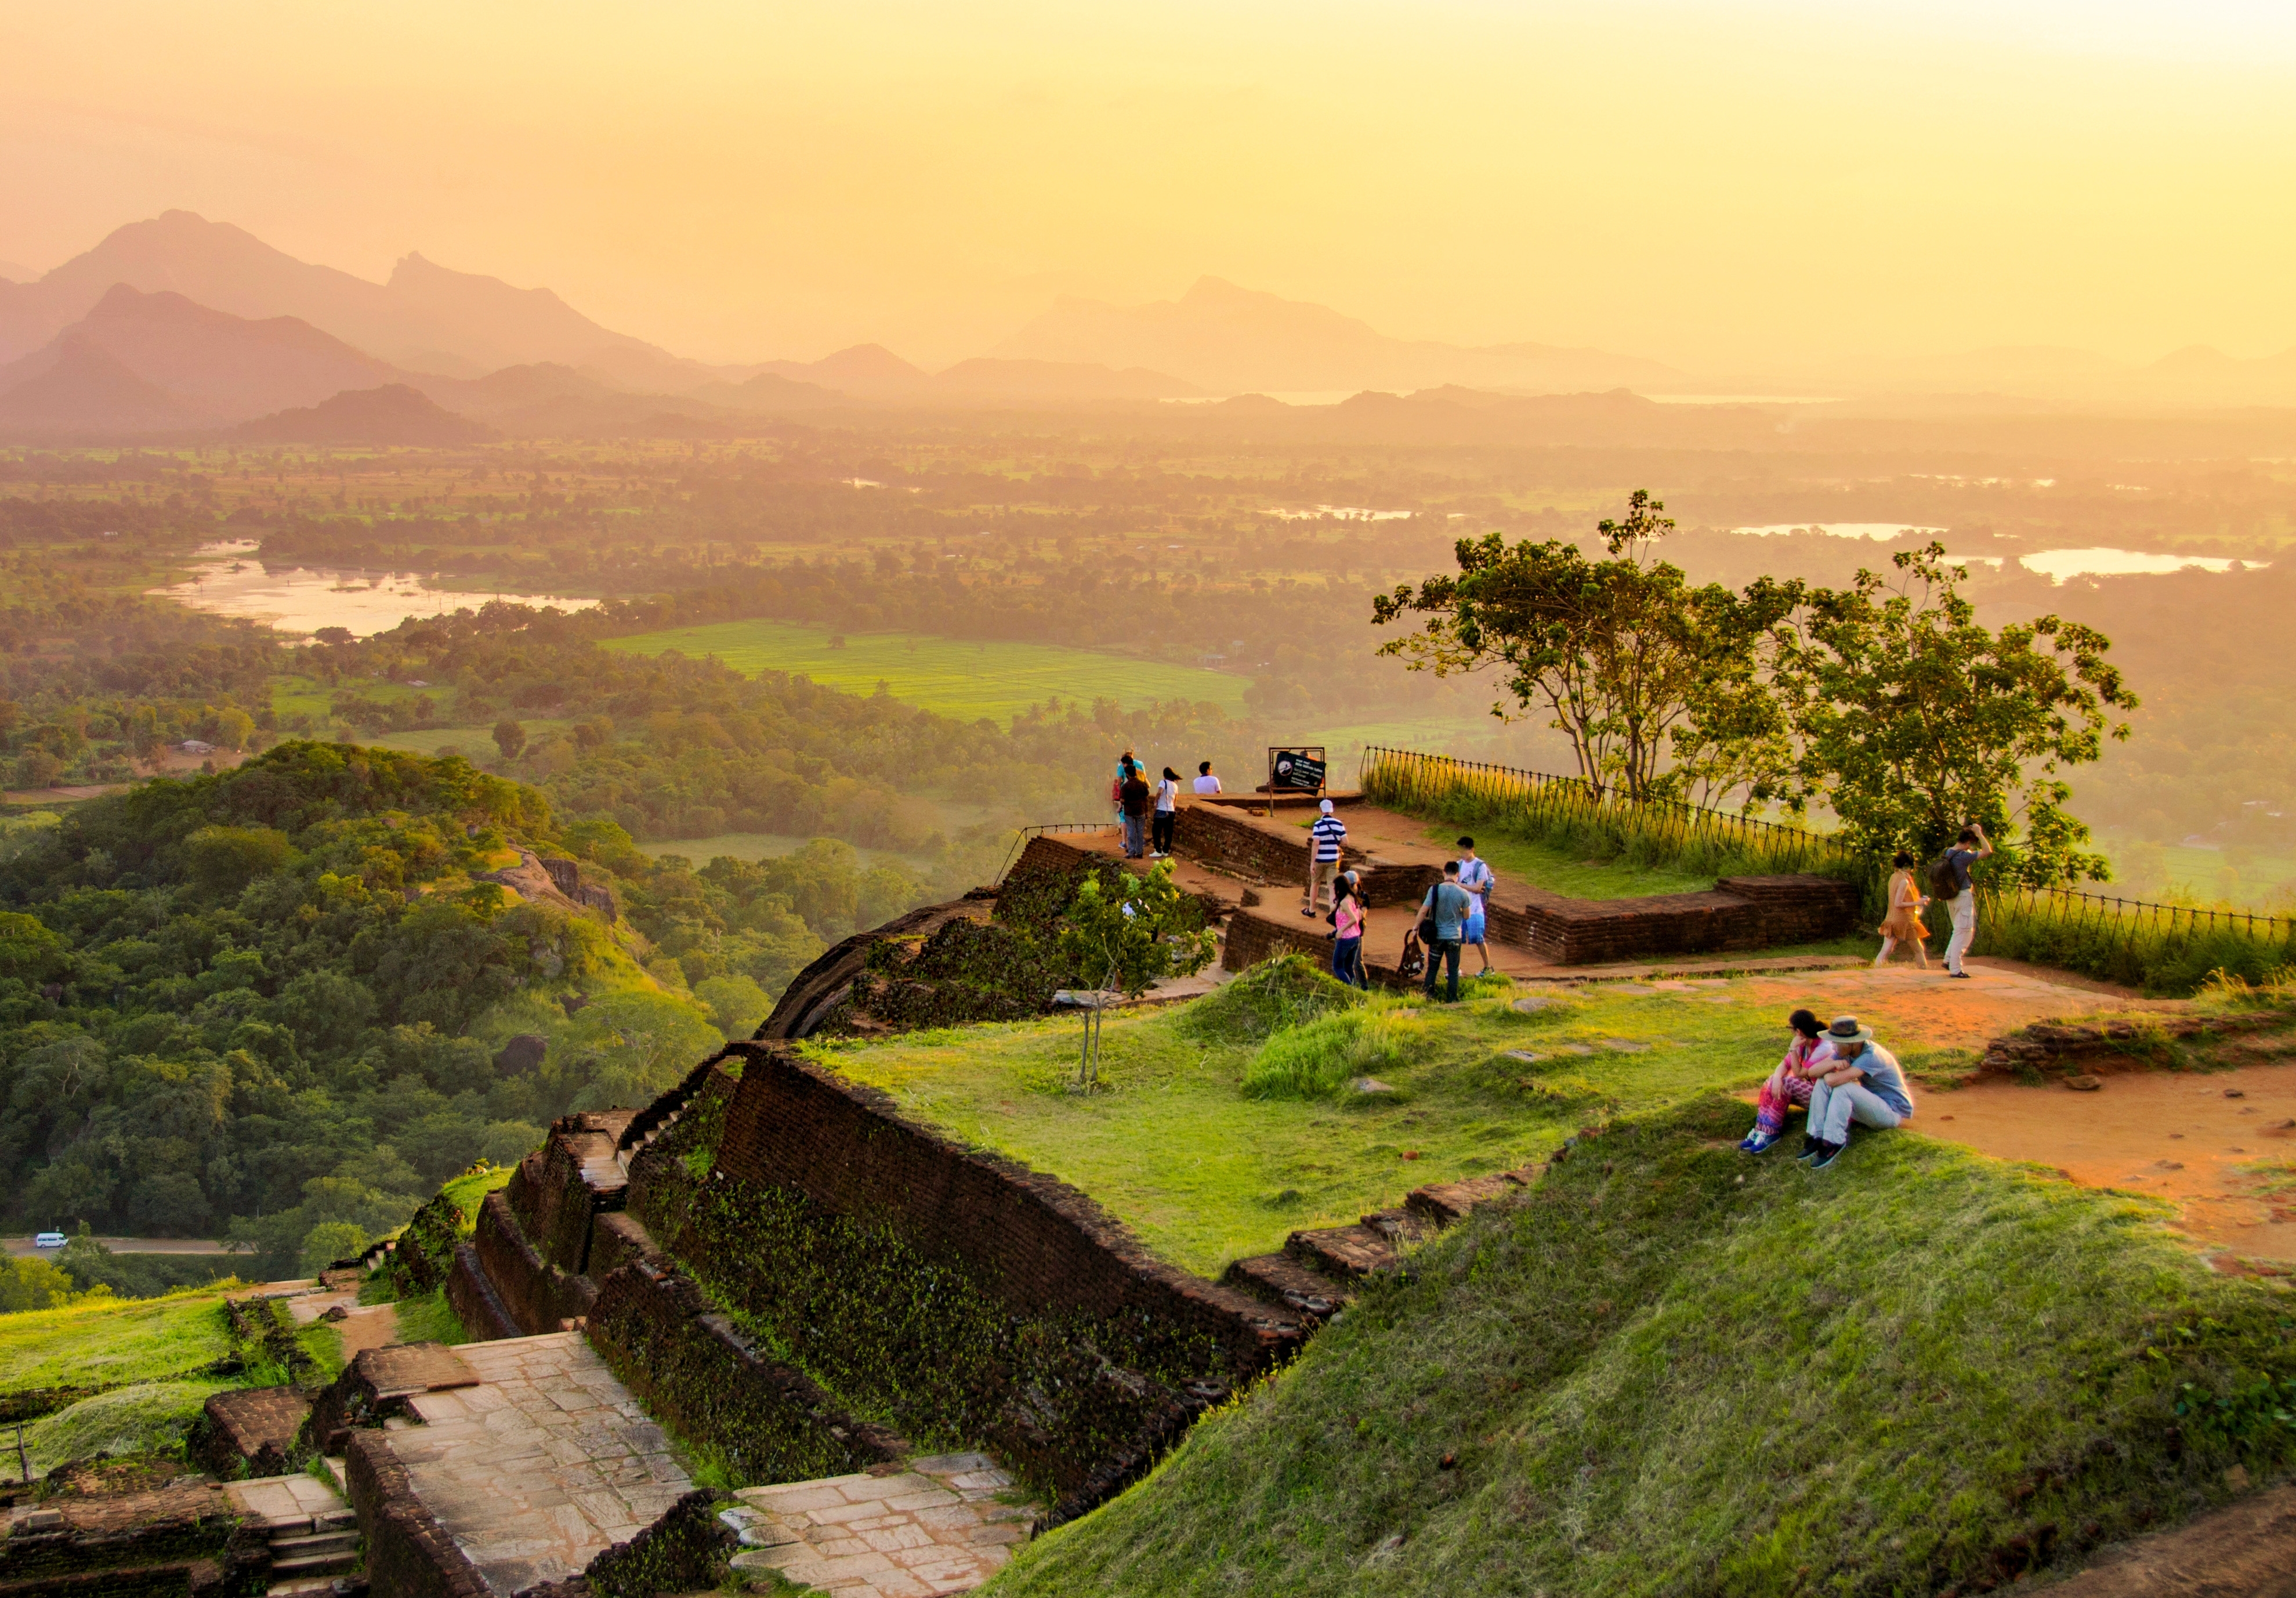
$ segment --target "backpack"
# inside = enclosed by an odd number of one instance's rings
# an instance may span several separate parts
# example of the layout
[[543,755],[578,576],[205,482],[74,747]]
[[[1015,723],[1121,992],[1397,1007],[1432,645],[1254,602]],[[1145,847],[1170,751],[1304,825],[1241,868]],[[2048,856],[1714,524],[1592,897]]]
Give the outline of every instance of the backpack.
[[1941,857],[1930,868],[1930,884],[1932,896],[1949,900],[1958,896],[1961,890],[1959,878],[1949,857]]

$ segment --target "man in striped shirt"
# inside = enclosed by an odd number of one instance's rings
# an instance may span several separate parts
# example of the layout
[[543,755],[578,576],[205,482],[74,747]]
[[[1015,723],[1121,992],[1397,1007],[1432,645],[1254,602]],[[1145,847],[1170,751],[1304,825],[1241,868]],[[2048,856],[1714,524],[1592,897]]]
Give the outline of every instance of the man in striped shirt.
[[1341,856],[1348,828],[1334,816],[1332,801],[1324,798],[1320,804],[1321,814],[1311,828],[1310,861],[1302,915],[1312,918],[1332,903],[1332,886],[1341,868]]

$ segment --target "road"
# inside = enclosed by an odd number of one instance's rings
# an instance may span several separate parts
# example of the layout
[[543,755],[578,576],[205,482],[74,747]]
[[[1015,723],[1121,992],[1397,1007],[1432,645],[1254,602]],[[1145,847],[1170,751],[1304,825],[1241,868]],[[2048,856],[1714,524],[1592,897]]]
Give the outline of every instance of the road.
[[[126,1238],[107,1236],[94,1239],[115,1254],[152,1254],[220,1256],[227,1252],[221,1245],[208,1240],[158,1238]],[[11,1236],[4,1240],[7,1253],[20,1256],[37,1255],[53,1258],[61,1249],[37,1249],[29,1236]]]

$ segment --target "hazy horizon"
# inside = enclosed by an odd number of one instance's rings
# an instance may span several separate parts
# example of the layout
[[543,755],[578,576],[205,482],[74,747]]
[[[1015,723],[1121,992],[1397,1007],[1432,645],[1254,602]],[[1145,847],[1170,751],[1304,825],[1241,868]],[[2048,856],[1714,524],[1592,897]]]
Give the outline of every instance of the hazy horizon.
[[1137,15],[1010,3],[959,17],[910,4],[796,8],[767,18],[739,6],[461,13],[421,4],[370,19],[232,3],[193,14],[147,5],[0,22],[0,257],[45,271],[127,222],[180,208],[234,223],[293,255],[381,282],[403,253],[554,292],[597,321],[703,360],[805,359],[873,342],[930,367],[988,351],[1064,294],[1127,306],[1176,298],[1201,275],[1334,309],[1395,337],[1589,347],[1719,375],[2050,345],[2141,364],[2195,343],[2248,358],[2296,346],[2296,222],[2256,198],[2296,188],[2296,21],[2257,4],[1786,5],[1306,7],[1265,1]]

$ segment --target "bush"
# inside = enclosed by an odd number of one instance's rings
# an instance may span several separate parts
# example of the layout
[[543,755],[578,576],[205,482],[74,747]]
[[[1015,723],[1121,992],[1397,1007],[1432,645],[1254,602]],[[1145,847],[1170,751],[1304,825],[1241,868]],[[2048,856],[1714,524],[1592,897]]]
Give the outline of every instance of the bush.
[[1180,1024],[1183,1031],[1201,1039],[1227,1042],[1264,1041],[1281,1030],[1366,1002],[1366,994],[1338,981],[1305,955],[1292,953],[1259,964],[1235,977],[1210,996],[1189,1006]]
[[1253,1099],[1305,1099],[1333,1096],[1353,1079],[1406,1063],[1424,1046],[1429,1028],[1425,1019],[1394,1001],[1381,1000],[1327,1014],[1283,1029],[1270,1036],[1246,1069],[1242,1095]]

